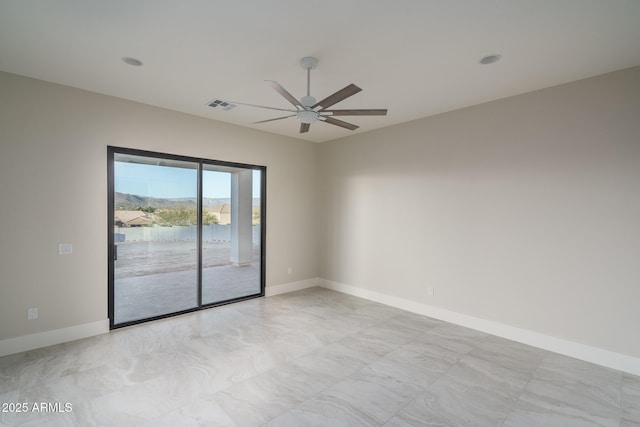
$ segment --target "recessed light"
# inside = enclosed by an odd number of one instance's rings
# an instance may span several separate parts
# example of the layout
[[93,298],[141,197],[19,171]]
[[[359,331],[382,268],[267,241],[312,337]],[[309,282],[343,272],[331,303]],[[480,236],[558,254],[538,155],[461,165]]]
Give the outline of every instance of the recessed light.
[[491,54],[480,59],[479,63],[485,65],[492,64],[499,61],[500,60],[502,56],[499,54]]
[[139,60],[135,58],[131,57],[124,57],[123,56],[122,61],[129,65],[138,67],[143,65],[143,63]]

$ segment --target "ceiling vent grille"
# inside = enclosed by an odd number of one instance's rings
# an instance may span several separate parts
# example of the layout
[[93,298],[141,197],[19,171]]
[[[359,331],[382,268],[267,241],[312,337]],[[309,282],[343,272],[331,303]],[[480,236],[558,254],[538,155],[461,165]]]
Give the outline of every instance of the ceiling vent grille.
[[212,108],[219,109],[226,111],[233,109],[237,105],[221,100],[217,99],[213,99],[215,100],[210,101],[207,105]]

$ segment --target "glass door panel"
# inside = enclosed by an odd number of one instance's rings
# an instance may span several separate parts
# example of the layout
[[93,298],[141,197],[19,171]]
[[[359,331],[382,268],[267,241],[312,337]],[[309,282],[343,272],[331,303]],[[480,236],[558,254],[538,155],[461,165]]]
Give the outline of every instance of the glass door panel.
[[261,294],[262,290],[262,270],[261,213],[262,175],[260,170],[209,164],[204,163],[202,174],[202,209],[203,213],[202,230],[202,305],[213,304]]
[[113,325],[156,317],[191,309],[199,306],[198,291],[198,162],[115,153],[113,165],[114,206],[113,291]]

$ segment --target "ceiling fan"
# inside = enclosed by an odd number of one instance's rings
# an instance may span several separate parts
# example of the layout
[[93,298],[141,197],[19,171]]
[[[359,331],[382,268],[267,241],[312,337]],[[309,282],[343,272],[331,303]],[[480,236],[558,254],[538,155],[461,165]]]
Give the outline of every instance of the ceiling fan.
[[356,85],[351,84],[318,102],[310,93],[310,72],[317,66],[318,60],[313,57],[305,57],[300,60],[302,68],[307,69],[307,94],[298,100],[276,81],[267,80],[266,82],[292,104],[296,109],[287,109],[230,101],[235,104],[293,113],[285,116],[259,121],[253,124],[262,123],[296,117],[300,123],[300,133],[308,132],[311,124],[321,121],[351,130],[356,130],[359,126],[334,118],[334,116],[383,116],[387,114],[387,109],[326,109],[363,90]]

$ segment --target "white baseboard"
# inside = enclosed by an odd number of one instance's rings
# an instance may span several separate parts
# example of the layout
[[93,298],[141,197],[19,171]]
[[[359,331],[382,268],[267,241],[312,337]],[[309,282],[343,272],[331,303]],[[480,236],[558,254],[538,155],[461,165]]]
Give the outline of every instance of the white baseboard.
[[[21,352],[63,343],[102,334],[109,332],[109,318],[101,321],[64,328],[7,339],[0,340],[0,357]],[[314,287],[318,285],[318,278],[313,278],[300,281],[265,287],[265,295],[267,297],[303,289]]]
[[265,289],[265,296],[268,297],[286,293],[318,286],[318,278],[312,278],[299,281],[287,283],[278,285],[268,286]]
[[[496,322],[467,315],[366,289],[318,278],[314,278],[266,287],[264,294],[268,297],[318,286],[337,291],[401,309],[441,320],[540,348],[621,371],[640,376],[640,358],[630,356],[615,352]],[[98,335],[109,332],[109,320],[105,319],[100,321],[23,336],[0,340],[0,357],[25,351]]]
[[0,340],[0,357],[8,355],[67,342],[98,335],[109,332],[109,319],[105,319],[99,321],[43,332],[12,338]]
[[640,376],[640,358],[630,356],[532,331],[519,328],[505,324],[475,317],[397,297],[357,287],[323,279],[318,279],[318,286],[348,294],[448,322],[494,335],[592,363]]

